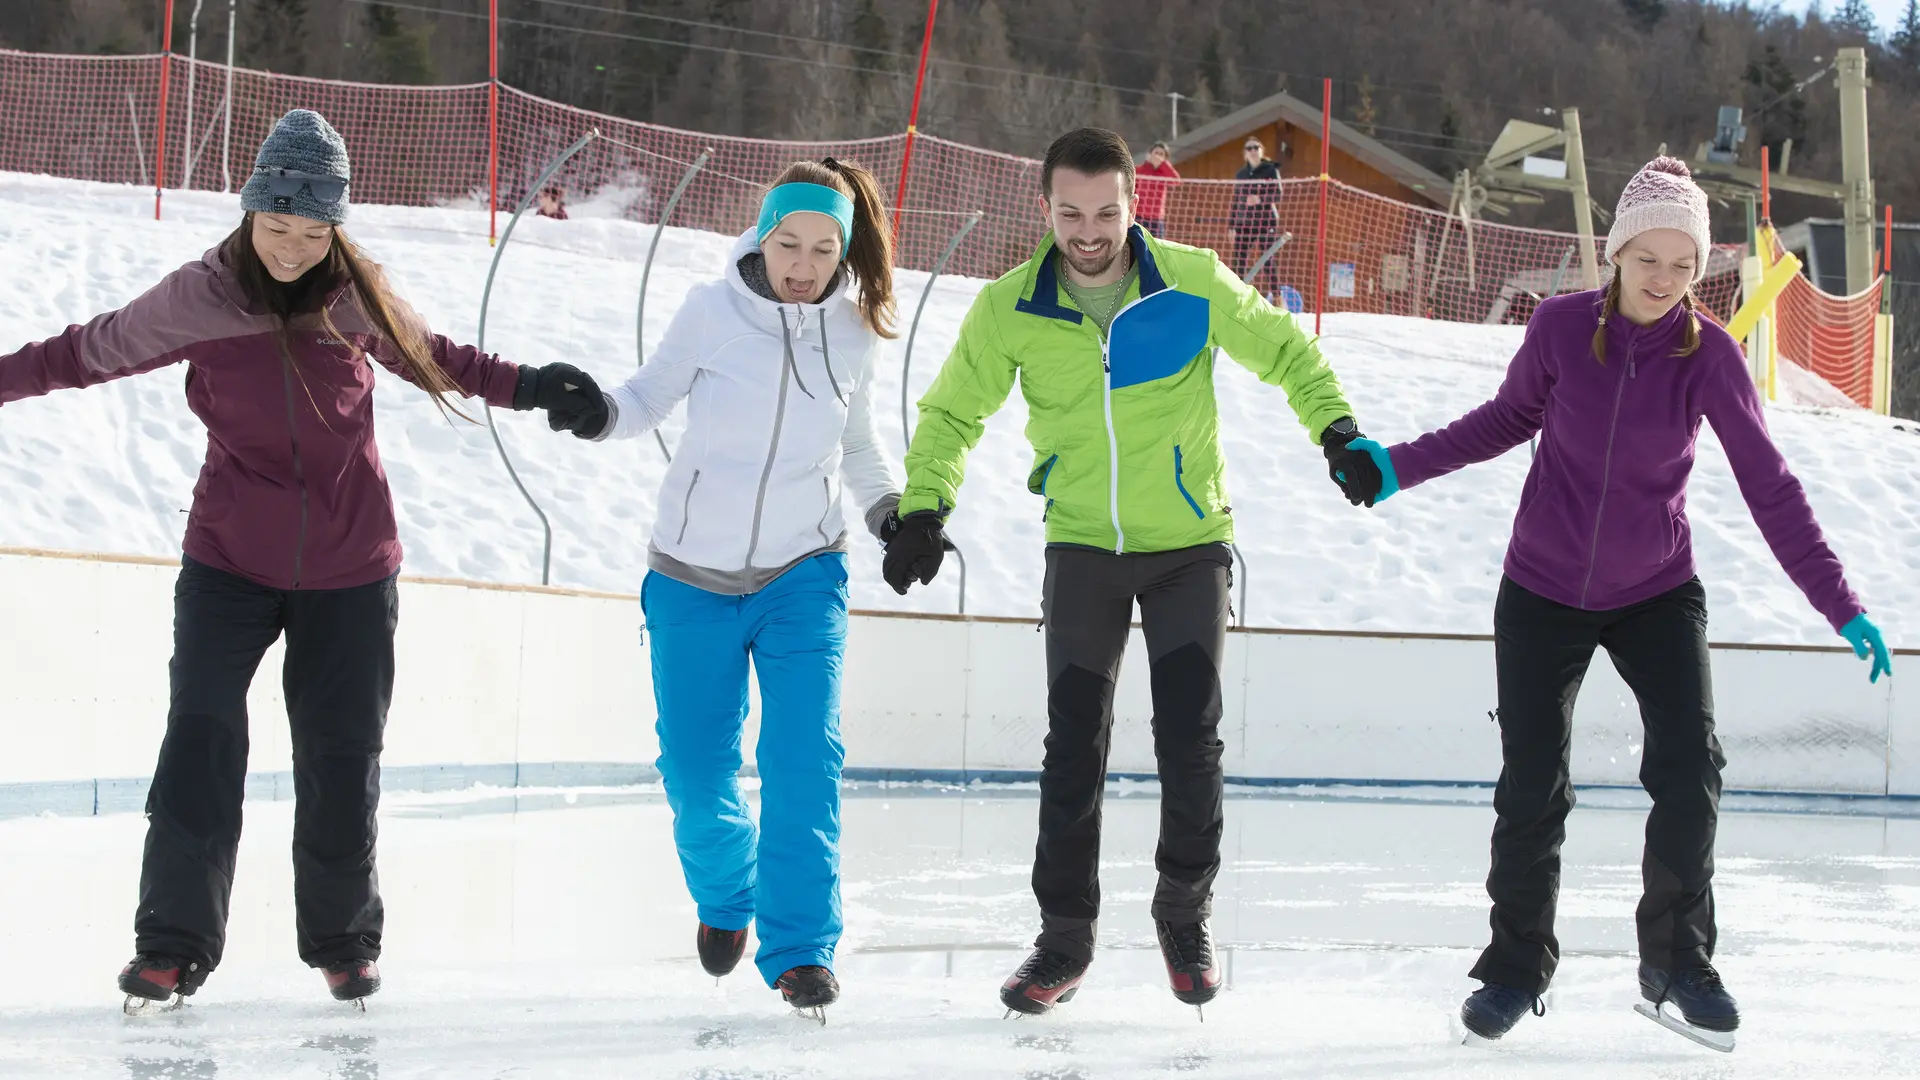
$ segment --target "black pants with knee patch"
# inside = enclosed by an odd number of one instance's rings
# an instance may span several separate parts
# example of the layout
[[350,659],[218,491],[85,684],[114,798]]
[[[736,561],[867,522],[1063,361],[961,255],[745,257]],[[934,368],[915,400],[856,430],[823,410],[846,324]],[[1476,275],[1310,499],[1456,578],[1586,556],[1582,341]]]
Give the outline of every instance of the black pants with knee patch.
[[1032,884],[1043,915],[1038,946],[1090,960],[1101,898],[1098,875],[1102,797],[1106,773],[1115,683],[1137,600],[1151,669],[1154,744],[1162,788],[1160,836],[1155,859],[1159,880],[1151,908],[1152,917],[1178,923],[1206,919],[1219,866],[1223,818],[1220,663],[1229,616],[1231,549],[1220,544],[1163,553],[1122,555],[1065,545],[1047,549],[1043,600],[1049,682],[1049,727],[1040,782],[1039,833]]
[[1603,648],[1638,701],[1646,733],[1640,780],[1654,802],[1644,830],[1643,893],[1636,916],[1640,958],[1667,970],[1704,965],[1714,952],[1713,853],[1724,759],[1714,726],[1704,589],[1697,578],[1659,596],[1619,610],[1585,611],[1547,600],[1505,579],[1495,609],[1496,662],[1503,768],[1495,794],[1496,819],[1487,887],[1492,901],[1492,941],[1471,972],[1472,977],[1538,994],[1546,989],[1558,965],[1559,946],[1554,929],[1566,819],[1575,802],[1569,775],[1572,720],[1576,696],[1596,647]]
[[192,960],[211,971],[222,958],[241,823],[248,748],[247,691],[263,655],[284,632],[287,640],[283,687],[291,726],[295,799],[293,851],[296,932],[300,957],[311,965],[379,956],[384,912],[378,892],[375,851],[380,752],[395,672],[394,637],[398,613],[396,579],[339,590],[286,591],[270,588],[186,559],[175,590],[175,648],[170,667],[171,699],[167,728],[146,805],[148,823],[135,924],[137,950]]

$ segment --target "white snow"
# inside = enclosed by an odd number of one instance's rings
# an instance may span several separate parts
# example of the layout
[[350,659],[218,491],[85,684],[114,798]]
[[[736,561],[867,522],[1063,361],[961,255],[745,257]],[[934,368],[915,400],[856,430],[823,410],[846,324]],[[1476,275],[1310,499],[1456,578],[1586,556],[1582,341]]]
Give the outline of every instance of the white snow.
[[[1218,390],[1252,625],[1404,631],[1485,632],[1528,449],[1402,495],[1370,513],[1342,502],[1281,395],[1223,358]],[[1,544],[171,556],[176,552],[205,439],[183,402],[182,371],[166,370],[86,391],[64,392],[0,410]],[[153,222],[150,190],[0,173],[0,349],[47,337],[126,301],[221,239],[239,218],[234,197],[168,192],[165,221]],[[409,573],[532,583],[540,579],[539,526],[504,473],[485,428],[444,422],[423,397],[383,373],[377,408],[381,449],[397,499]],[[1780,406],[1769,416],[1856,588],[1896,644],[1920,611],[1920,443],[1915,427],[1855,410]],[[506,251],[490,307],[486,347],[534,365],[564,358],[613,383],[633,370],[635,299],[651,228],[603,218],[559,222],[526,218]],[[637,590],[663,462],[653,440],[599,446],[552,434],[536,416],[495,414],[523,477],[554,523],[554,584],[627,592]],[[1491,394],[1522,331],[1372,316],[1330,316],[1323,341],[1367,432],[1389,442],[1447,423]],[[1747,513],[1716,440],[1707,434],[1689,500],[1697,553],[1708,586],[1716,641],[1829,644],[1834,637],[1780,570]],[[1025,409],[1017,390],[973,455],[952,532],[966,552],[969,613],[1037,615],[1041,565],[1040,501],[1026,491]],[[472,341],[489,260],[483,213],[361,205],[349,225],[439,331]],[[728,238],[669,229],[653,269],[646,315],[646,340],[655,343],[690,286],[720,270]],[[909,385],[915,396],[930,382],[980,281],[943,277],[936,285],[916,342]],[[950,564],[933,586],[899,599],[879,580],[877,547],[855,538],[853,602],[864,609],[954,611],[959,567]],[[904,333],[881,366],[876,396],[883,437],[902,451],[899,410]],[[902,313],[911,316],[926,276],[902,273]],[[1789,379],[1791,393],[1818,394],[1798,379]]]

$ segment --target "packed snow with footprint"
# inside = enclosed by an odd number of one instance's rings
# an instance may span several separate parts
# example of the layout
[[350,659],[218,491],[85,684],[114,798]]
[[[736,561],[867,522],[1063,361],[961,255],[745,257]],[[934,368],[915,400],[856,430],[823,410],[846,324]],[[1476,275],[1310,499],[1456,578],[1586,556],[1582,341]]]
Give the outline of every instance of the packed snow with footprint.
[[[1282,395],[1223,357],[1218,366],[1223,436],[1252,626],[1485,633],[1528,449],[1435,482],[1367,512],[1344,503]],[[7,503],[0,544],[174,556],[205,440],[184,402],[181,367],[100,386],[17,403],[0,411],[0,486]],[[153,222],[150,190],[0,174],[0,239],[10,287],[0,293],[0,348],[46,337],[127,301],[225,236],[239,218],[235,197],[169,192],[164,222]],[[538,522],[507,477],[484,426],[443,419],[426,398],[380,371],[378,438],[397,506],[409,574],[538,583],[543,542]],[[1851,410],[1782,404],[1768,419],[1865,603],[1896,646],[1920,614],[1920,427]],[[565,221],[523,219],[501,263],[484,344],[517,363],[574,362],[608,385],[634,370],[635,303],[651,226],[588,217]],[[553,584],[630,593],[638,590],[664,462],[654,440],[592,445],[549,432],[538,415],[497,413],[495,419],[529,489],[553,522]],[[1377,316],[1328,317],[1323,342],[1367,433],[1390,443],[1446,423],[1492,394],[1521,335],[1520,328],[1468,326]],[[1688,505],[1716,641],[1833,644],[1838,641],[1782,573],[1748,514],[1711,430],[1705,432]],[[1026,490],[1025,408],[1017,388],[972,456],[950,533],[965,549],[968,612],[1023,617],[1038,614],[1042,502]],[[490,257],[483,213],[359,205],[348,225],[439,332],[473,342]],[[651,272],[645,339],[657,343],[689,287],[720,272],[731,238],[669,229]],[[947,277],[937,280],[913,349],[909,399],[931,382],[981,281]],[[880,581],[878,547],[855,537],[851,589],[856,608],[954,612],[960,576],[951,565],[932,586],[900,599]],[[900,407],[905,334],[882,357],[874,396],[883,440],[903,454]],[[926,274],[900,274],[903,313],[916,307]],[[1810,377],[1790,381],[1804,401],[1832,400]]]

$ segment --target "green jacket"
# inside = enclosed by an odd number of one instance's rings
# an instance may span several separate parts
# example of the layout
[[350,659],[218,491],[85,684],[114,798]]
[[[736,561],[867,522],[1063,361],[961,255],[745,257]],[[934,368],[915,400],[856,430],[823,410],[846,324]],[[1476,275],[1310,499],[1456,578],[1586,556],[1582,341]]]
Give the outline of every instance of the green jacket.
[[1353,413],[1313,337],[1235,276],[1212,251],[1156,240],[1136,225],[1128,238],[1138,275],[1104,341],[1059,285],[1051,233],[1031,260],[982,289],[965,318],[959,340],[919,405],[921,417],[906,458],[907,483],[898,511],[950,510],[958,501],[966,454],[983,435],[982,421],[1003,405],[1017,374],[1030,412],[1026,433],[1035,453],[1027,488],[1044,499],[1048,542],[1092,546],[1120,553],[1167,551],[1233,539],[1220,440],[1212,358],[1217,346],[1268,383],[1280,386],[1313,443],[1331,422]]

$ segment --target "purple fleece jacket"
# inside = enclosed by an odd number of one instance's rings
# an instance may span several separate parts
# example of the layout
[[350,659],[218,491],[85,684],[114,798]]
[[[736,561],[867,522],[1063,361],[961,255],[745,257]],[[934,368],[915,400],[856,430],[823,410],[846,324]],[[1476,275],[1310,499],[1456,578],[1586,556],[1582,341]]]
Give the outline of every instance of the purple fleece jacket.
[[[88,386],[186,361],[188,405],[208,429],[207,455],[195,489],[183,546],[187,557],[278,589],[337,589],[373,583],[398,571],[402,556],[392,499],[374,438],[373,376],[364,354],[406,379],[404,361],[364,314],[349,287],[329,297],[331,317],[348,342],[329,339],[317,316],[295,317],[284,352],[277,317],[250,309],[217,246],[126,306],[0,358],[0,405],[62,389]],[[512,407],[519,367],[428,334],[431,355],[461,389],[498,407]],[[418,319],[410,309],[398,317]]]
[[1695,574],[1685,496],[1702,420],[1712,423],[1757,525],[1788,576],[1837,631],[1864,610],[1822,534],[1803,489],[1772,441],[1742,351],[1721,327],[1701,318],[1700,348],[1690,356],[1674,355],[1683,337],[1685,312],[1679,307],[1654,326],[1638,327],[1619,314],[1608,320],[1605,365],[1591,351],[1603,294],[1586,291],[1541,302],[1496,396],[1445,427],[1388,450],[1401,488],[1409,488],[1476,462],[1492,459],[1540,433],[1539,448],[1522,491],[1504,570],[1515,583],[1550,600],[1588,610],[1610,610],[1638,603],[1678,586]]

